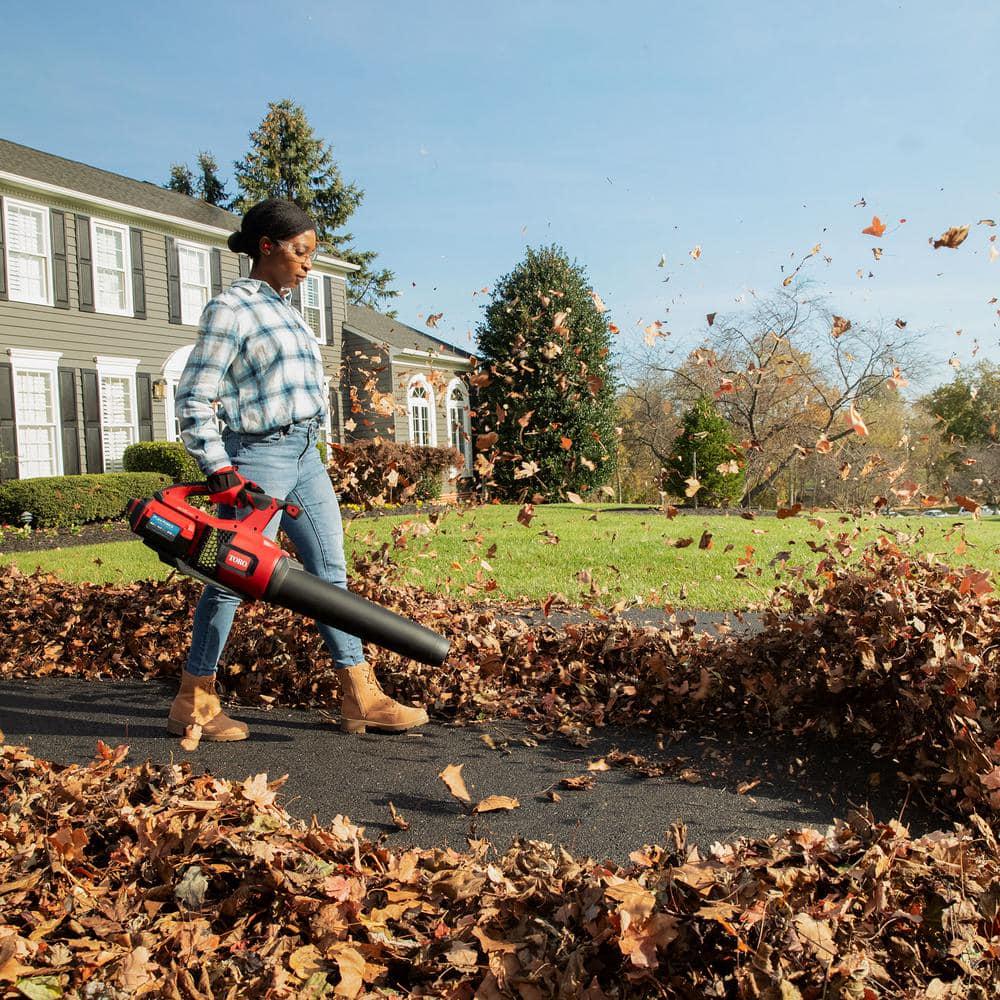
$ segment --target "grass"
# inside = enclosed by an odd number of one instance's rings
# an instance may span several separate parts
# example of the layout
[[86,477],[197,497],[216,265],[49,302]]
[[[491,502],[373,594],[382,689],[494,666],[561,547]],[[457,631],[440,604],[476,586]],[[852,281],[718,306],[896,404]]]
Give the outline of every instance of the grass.
[[[517,507],[499,506],[450,511],[433,521],[426,515],[359,519],[346,523],[348,555],[376,549],[396,535],[400,545],[393,554],[403,568],[404,579],[430,589],[462,593],[470,586],[478,596],[538,602],[557,592],[574,602],[590,596],[607,605],[638,597],[652,604],[668,601],[687,608],[731,611],[765,599],[783,565],[814,567],[820,556],[812,552],[807,542],[821,544],[831,531],[853,529],[855,521],[833,513],[824,514],[827,524],[821,528],[804,516],[783,520],[762,516],[751,522],[736,516],[681,515],[672,520],[655,511],[621,512],[601,505],[563,505],[542,506],[527,528],[516,521]],[[30,553],[0,554],[0,562],[12,562],[29,574],[37,568],[72,582],[122,582],[141,578],[162,579],[171,571],[139,541],[73,547]],[[932,552],[956,566],[973,565],[980,570],[1000,570],[1000,517],[978,521],[957,515],[953,518],[867,518],[862,521],[867,539],[891,529],[915,536],[908,544],[916,552]],[[739,558],[752,559],[747,580],[734,578]],[[711,548],[698,547],[705,531],[711,532]],[[686,537],[693,543],[681,549],[670,543]]]

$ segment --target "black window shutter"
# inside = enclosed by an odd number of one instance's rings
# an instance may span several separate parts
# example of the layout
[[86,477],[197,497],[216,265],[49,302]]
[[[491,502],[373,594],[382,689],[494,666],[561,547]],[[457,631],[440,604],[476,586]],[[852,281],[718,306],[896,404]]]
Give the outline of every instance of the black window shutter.
[[146,319],[146,307],[144,277],[144,268],[142,242],[142,230],[131,227],[129,231],[130,240],[134,318]]
[[222,294],[222,278],[221,251],[213,247],[210,258],[212,297]]
[[241,277],[247,277],[250,275],[251,267],[251,259],[246,255],[240,254],[238,255],[239,265],[239,272]]
[[302,312],[302,302],[301,287],[297,285],[292,291],[291,296],[291,304],[300,312]]
[[95,312],[94,298],[93,269],[90,230],[90,217],[77,215],[75,219],[76,225],[77,247],[77,261],[79,284],[79,309],[82,311]]
[[0,196],[0,300],[8,300],[6,265],[6,256],[4,232],[3,217],[3,200]]
[[181,298],[179,264],[179,259],[176,244],[173,238],[167,236],[166,242],[167,280],[168,302],[168,319],[171,324],[181,324]]
[[139,427],[139,441],[153,441],[152,399],[151,386],[151,374],[139,373],[136,375],[137,407]]
[[79,417],[77,407],[77,379],[75,370],[59,368],[58,373],[64,475],[75,475],[80,473],[80,436]]
[[18,479],[16,428],[15,424],[12,365],[4,362],[0,367],[0,480]]
[[100,410],[98,376],[96,371],[81,369],[83,392],[84,435],[85,439],[86,469],[88,473],[103,473],[103,445],[100,415]]
[[57,210],[50,210],[50,222],[53,263],[54,304],[56,308],[69,309],[69,300],[65,222],[65,213]]
[[333,296],[333,280],[328,276],[323,277],[326,334],[327,343],[332,344],[336,342],[334,327]]

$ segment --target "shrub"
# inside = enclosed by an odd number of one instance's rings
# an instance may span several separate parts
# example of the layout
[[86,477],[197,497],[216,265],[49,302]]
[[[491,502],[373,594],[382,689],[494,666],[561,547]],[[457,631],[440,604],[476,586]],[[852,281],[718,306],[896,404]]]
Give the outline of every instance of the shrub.
[[198,482],[206,478],[181,442],[147,441],[130,445],[124,450],[123,465],[126,472],[157,472],[169,476],[173,482]]
[[64,527],[120,518],[129,499],[150,495],[171,481],[167,475],[149,472],[124,472],[13,480],[0,484],[0,523],[17,524],[23,512],[32,513],[34,527]]
[[437,499],[441,493],[440,475],[450,467],[463,467],[464,459],[455,448],[433,448],[398,444],[380,439],[352,443],[348,445],[330,444],[327,449],[331,459],[328,470],[335,489],[342,502],[370,507],[421,499]]

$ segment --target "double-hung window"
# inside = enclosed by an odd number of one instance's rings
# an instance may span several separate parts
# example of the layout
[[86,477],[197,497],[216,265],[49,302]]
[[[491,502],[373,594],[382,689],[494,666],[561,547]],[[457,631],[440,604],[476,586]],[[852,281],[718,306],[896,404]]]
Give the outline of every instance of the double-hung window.
[[324,306],[323,281],[321,276],[309,275],[301,285],[301,299],[302,315],[320,343],[326,343],[326,335],[324,317]]
[[51,237],[49,212],[47,208],[4,197],[3,201],[9,298],[16,301],[48,305],[53,305]]
[[211,282],[210,259],[208,248],[178,241],[176,245],[178,256],[181,303],[181,323],[193,325],[198,325],[204,306],[211,296]]
[[59,422],[58,369],[59,352],[36,350],[9,349],[13,378],[18,474],[21,479],[62,475],[61,435]]
[[98,312],[120,315],[133,315],[132,299],[130,247],[129,231],[126,226],[91,219],[93,254],[95,307]]
[[126,448],[138,440],[138,422],[136,396],[136,375],[139,359],[100,357],[96,357],[99,387],[101,425],[105,471],[121,471],[123,467],[123,455]]

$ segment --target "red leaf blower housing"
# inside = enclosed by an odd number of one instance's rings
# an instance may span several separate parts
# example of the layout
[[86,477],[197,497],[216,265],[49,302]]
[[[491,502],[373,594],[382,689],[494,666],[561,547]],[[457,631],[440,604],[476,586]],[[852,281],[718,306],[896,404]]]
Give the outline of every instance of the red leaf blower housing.
[[[296,519],[301,511],[296,505],[266,495],[255,483],[246,481],[214,495],[205,484],[175,484],[155,493],[152,498],[130,500],[127,509],[131,529],[168,564],[193,577],[226,590],[244,600],[274,603],[419,662],[439,666],[448,655],[449,641],[437,633],[308,572],[263,531],[278,510]],[[253,508],[243,519],[223,519],[187,502],[189,497],[205,495],[214,503]]]

